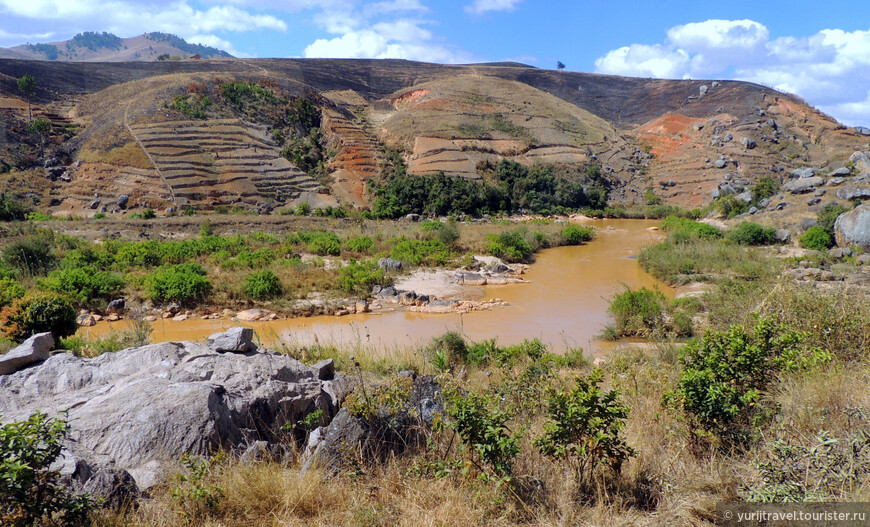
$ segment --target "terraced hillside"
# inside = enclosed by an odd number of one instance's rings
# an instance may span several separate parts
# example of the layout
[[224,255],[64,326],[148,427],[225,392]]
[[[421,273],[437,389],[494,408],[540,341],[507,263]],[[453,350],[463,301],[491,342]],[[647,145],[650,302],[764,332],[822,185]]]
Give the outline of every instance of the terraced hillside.
[[160,176],[170,190],[174,202],[180,206],[204,202],[211,206],[241,203],[260,206],[265,198],[279,204],[292,202],[321,190],[317,182],[282,157],[278,149],[263,130],[235,119],[167,121],[149,124],[130,125],[130,130],[154,164]]
[[[71,179],[52,183],[52,202],[68,200],[59,209],[86,208],[121,193],[130,195],[132,206],[191,205],[204,208],[236,203],[251,207],[308,201],[316,206],[339,203],[351,206],[367,206],[366,182],[379,173],[390,149],[402,155],[410,172],[424,175],[440,173],[471,179],[479,177],[481,167],[505,158],[525,164],[561,164],[576,172],[595,163],[612,184],[611,200],[641,202],[649,188],[669,203],[693,206],[708,202],[725,179],[752,183],[767,175],[780,177],[806,165],[830,171],[842,167],[853,151],[869,148],[866,137],[817,112],[798,99],[755,84],[730,81],[656,80],[542,70],[518,64],[450,66],[394,60],[254,59],[126,63],[65,63],[0,59],[0,94],[11,120],[24,121],[14,80],[27,72],[38,79],[35,107],[60,128],[81,130],[69,141],[54,138],[44,161],[56,158]],[[246,107],[223,99],[221,109],[196,120],[166,105],[178,95],[194,100],[205,93],[221,102],[220,83],[252,83],[270,90],[288,106]],[[312,103],[318,116],[302,131],[291,104],[302,97]]]

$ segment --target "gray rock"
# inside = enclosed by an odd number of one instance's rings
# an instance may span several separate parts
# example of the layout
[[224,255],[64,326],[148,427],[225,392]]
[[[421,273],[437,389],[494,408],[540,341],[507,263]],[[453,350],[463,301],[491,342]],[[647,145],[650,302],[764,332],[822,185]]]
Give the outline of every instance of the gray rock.
[[754,206],[752,206],[747,212],[748,214],[753,215],[757,213],[758,212],[758,208]]
[[729,142],[733,140],[733,134],[729,133],[726,133],[724,137],[722,139],[723,142]]
[[332,380],[335,376],[335,367],[333,358],[329,358],[320,361],[313,365],[312,369],[316,371],[319,379],[324,380]]
[[705,85],[701,85],[699,88],[699,97],[702,97],[707,94],[709,88]]
[[869,136],[870,136],[870,128],[865,127],[861,126],[856,126],[854,128],[856,132],[862,135]]
[[850,170],[846,167],[841,167],[828,173],[828,176],[831,177],[841,176],[844,177],[848,176],[851,174]]
[[66,411],[69,430],[64,446],[75,457],[86,461],[93,471],[101,468],[128,471],[141,490],[159,482],[161,464],[173,464],[185,454],[207,455],[220,448],[231,450],[258,440],[276,443],[286,435],[279,429],[287,422],[295,422],[318,408],[328,417],[335,414],[338,404],[335,382],[318,380],[318,372],[287,356],[269,353],[246,355],[217,352],[201,344],[186,342],[166,342],[102,355],[93,359],[83,359],[65,353],[53,355],[39,365],[0,377],[0,414],[3,422],[25,419],[35,411],[44,411],[52,415]]
[[818,204],[822,202],[821,198],[815,197],[813,197],[807,201],[807,205],[809,206],[813,206]]
[[835,223],[834,229],[837,245],[841,247],[852,246],[858,246],[865,250],[870,250],[870,205],[865,203],[848,212],[841,214],[837,219]]
[[791,232],[785,229],[777,229],[774,234],[776,240],[781,243],[788,243],[791,238]]
[[779,127],[774,119],[768,119],[765,123],[765,125],[775,130]]
[[849,161],[854,164],[854,168],[857,176],[865,176],[870,174],[870,159],[867,152],[855,152],[850,156]]
[[815,190],[816,187],[824,183],[824,179],[814,175],[813,177],[801,178],[787,182],[783,185],[783,189],[793,194],[797,194],[809,192]]
[[125,309],[126,303],[124,298],[119,298],[112,301],[108,303],[107,308],[107,313],[122,313]]
[[122,209],[126,208],[129,201],[130,196],[127,194],[122,194],[117,198],[116,202],[118,206]]
[[736,199],[740,200],[746,203],[750,203],[753,202],[754,198],[754,194],[751,190],[749,191],[745,191],[741,193],[736,196]]
[[787,203],[783,202],[782,203],[778,203],[774,208],[776,211],[780,211],[785,209],[788,205]]
[[100,201],[98,200],[94,200],[89,204],[89,208],[93,210],[97,209],[100,205]]
[[253,329],[246,327],[233,327],[224,332],[212,334],[207,340],[207,346],[214,351],[222,352],[247,353],[256,350],[257,346],[253,341]]
[[759,201],[759,207],[762,208],[766,208],[770,205],[771,201],[769,198],[763,198],[763,199]]
[[378,261],[378,265],[380,269],[387,271],[396,271],[401,270],[403,266],[401,261],[396,260],[390,258],[380,258]]
[[808,230],[810,227],[817,226],[818,222],[816,218],[809,217],[805,217],[800,220],[799,224],[801,229],[804,231]]
[[54,345],[54,340],[50,332],[45,332],[34,335],[6,353],[0,356],[0,376],[12,374],[38,362],[47,360],[49,357],[49,352]]
[[718,159],[713,162],[714,167],[721,169],[726,167],[727,163],[724,159]]
[[815,196],[817,197],[821,197],[825,195],[827,191],[824,189],[817,189],[814,193]]
[[862,189],[855,186],[848,185],[837,190],[836,195],[838,199],[849,201],[856,199],[862,199],[870,197],[870,189]]
[[829,186],[837,186],[845,182],[845,179],[842,177],[834,177],[830,179],[825,183]]
[[412,213],[407,215],[403,218],[407,221],[417,222],[421,220],[421,218],[419,214]]
[[743,137],[742,139],[741,137],[741,143],[744,147],[745,148],[750,150],[756,148],[757,144],[756,141],[752,139],[747,137]]
[[840,259],[852,256],[853,252],[851,248],[847,247],[839,247],[829,250],[828,255],[832,258]]

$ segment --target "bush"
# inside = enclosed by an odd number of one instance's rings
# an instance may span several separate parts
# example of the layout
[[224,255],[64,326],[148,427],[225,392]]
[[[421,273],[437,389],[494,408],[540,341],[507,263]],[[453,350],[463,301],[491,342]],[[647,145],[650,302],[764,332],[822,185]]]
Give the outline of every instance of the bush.
[[447,410],[453,421],[452,426],[465,441],[473,452],[477,454],[482,462],[490,466],[498,476],[506,477],[510,474],[513,462],[520,451],[521,433],[512,433],[507,424],[511,415],[495,407],[488,397],[473,393],[451,396]]
[[666,401],[675,403],[689,419],[691,433],[697,438],[713,433],[726,445],[740,443],[748,439],[755,424],[755,417],[765,417],[760,410],[761,395],[779,371],[797,371],[830,360],[831,354],[817,348],[806,349],[801,345],[807,335],[776,324],[769,319],[759,318],[751,335],[740,326],[731,326],[727,332],[707,332],[703,338],[692,342],[684,349],[680,360],[683,367],[676,391],[666,394]]
[[846,208],[838,204],[828,204],[818,213],[817,218],[818,226],[824,230],[832,238],[830,239],[835,240],[834,227],[836,220],[842,213],[847,212]]
[[51,332],[55,339],[60,339],[74,334],[77,330],[76,313],[73,307],[66,299],[53,295],[42,295],[17,301],[10,307],[4,308],[0,315],[2,330],[7,337],[17,342],[22,341],[36,333]]
[[814,250],[826,250],[834,245],[834,240],[822,227],[816,226],[811,226],[799,240],[799,242],[802,247]]
[[454,331],[450,331],[440,336],[433,338],[423,351],[424,356],[437,367],[442,370],[446,370],[453,365],[467,363],[469,358],[469,347],[460,333]]
[[617,336],[639,336],[643,337],[650,336],[655,330],[663,324],[664,306],[667,302],[665,295],[658,289],[651,290],[645,287],[636,290],[626,287],[625,291],[615,296],[607,311],[614,316]]
[[148,288],[149,296],[152,300],[164,302],[169,301],[184,303],[202,300],[212,291],[212,285],[206,277],[206,272],[200,265],[193,263],[186,263],[161,268],[155,271],[148,279]]
[[257,300],[265,300],[278,297],[284,292],[279,279],[271,270],[263,270],[249,274],[245,279],[244,286],[246,294],[251,298]]
[[406,265],[416,266],[421,264],[430,265],[443,265],[449,261],[452,255],[448,247],[442,242],[435,240],[418,240],[400,239],[391,249],[391,258],[402,262]]
[[745,221],[727,232],[727,238],[741,245],[749,245],[753,246],[768,245],[775,243],[775,229],[771,227],[765,227],[753,222]]
[[566,245],[579,245],[584,242],[592,240],[594,233],[594,229],[587,227],[568,226],[560,231],[565,246]]
[[30,275],[36,275],[43,274],[56,265],[57,261],[52,251],[51,242],[47,236],[35,235],[18,240],[8,244],[3,250],[3,260],[8,265]]
[[60,482],[60,473],[49,470],[49,466],[57,459],[62,450],[67,427],[63,420],[51,418],[42,413],[35,413],[26,420],[13,422],[0,427],[0,521],[3,525],[20,526],[41,525],[44,521],[51,525],[77,526],[89,524],[88,511],[94,504],[88,495],[72,496]]
[[300,240],[305,244],[307,251],[313,254],[324,256],[328,255],[337,256],[340,254],[341,246],[341,240],[336,234],[328,232],[300,232],[298,235]]
[[113,273],[90,266],[84,267],[68,267],[53,271],[45,278],[39,281],[39,285],[46,290],[64,295],[72,299],[79,304],[88,304],[99,298],[106,299],[118,292],[125,284],[121,277]]
[[664,218],[661,225],[662,229],[668,232],[668,241],[672,243],[681,244],[690,243],[699,240],[708,240],[717,239],[722,237],[722,232],[718,229],[708,224],[696,222],[689,219],[671,215]]
[[0,307],[11,305],[15,300],[23,297],[25,293],[25,289],[15,280],[11,278],[5,277],[0,279]]
[[488,250],[492,255],[510,262],[518,262],[527,261],[531,256],[533,251],[531,246],[526,240],[524,236],[524,231],[518,229],[516,230],[503,232],[498,235],[491,235]]
[[369,254],[374,247],[374,242],[372,238],[368,236],[361,236],[359,237],[351,238],[345,241],[345,246],[348,251],[359,253]]
[[383,269],[378,268],[377,263],[372,261],[361,262],[351,259],[347,266],[341,267],[339,281],[341,289],[350,294],[366,297],[375,285],[386,285],[385,273]]
[[16,199],[4,193],[0,193],[0,221],[19,221],[24,220],[29,210],[21,204],[21,200]]
[[577,377],[573,390],[551,390],[546,400],[548,421],[544,425],[544,435],[535,439],[534,443],[544,455],[569,463],[586,483],[591,482],[594,471],[600,466],[606,466],[619,473],[623,462],[633,455],[633,451],[620,435],[628,415],[628,408],[620,403],[618,390],[602,391],[599,386],[602,376],[600,370],[595,370],[588,379]]

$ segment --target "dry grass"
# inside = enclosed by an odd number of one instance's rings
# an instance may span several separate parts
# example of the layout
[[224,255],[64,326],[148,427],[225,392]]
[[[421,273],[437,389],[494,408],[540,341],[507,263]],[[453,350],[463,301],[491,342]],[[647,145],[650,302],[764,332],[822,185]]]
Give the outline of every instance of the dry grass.
[[79,152],[78,159],[86,163],[103,163],[118,166],[126,166],[143,169],[149,169],[154,167],[145,154],[135,141],[132,140],[120,146],[111,147],[105,150],[97,149],[83,149]]

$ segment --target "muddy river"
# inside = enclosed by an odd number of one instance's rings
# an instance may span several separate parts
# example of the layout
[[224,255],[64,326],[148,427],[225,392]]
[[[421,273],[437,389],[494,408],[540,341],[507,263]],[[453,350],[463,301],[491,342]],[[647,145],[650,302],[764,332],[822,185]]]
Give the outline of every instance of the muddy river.
[[[399,311],[376,314],[313,317],[250,323],[264,343],[273,344],[278,340],[291,345],[303,345],[312,343],[337,344],[343,347],[361,345],[366,348],[386,351],[415,345],[450,330],[459,331],[473,340],[497,337],[499,344],[515,344],[526,338],[538,337],[556,351],[580,346],[590,354],[606,348],[597,338],[608,321],[607,310],[611,297],[625,287],[657,286],[671,298],[673,291],[640,269],[635,258],[641,248],[660,240],[660,234],[647,229],[659,221],[625,220],[602,220],[589,223],[597,229],[596,239],[586,245],[548,249],[538,253],[535,262],[524,276],[526,283],[477,287],[472,293],[481,298],[499,298],[509,302],[509,306],[467,313],[429,314]],[[183,340],[201,340],[213,333],[240,324],[229,319],[197,320],[184,321],[160,320],[153,323],[152,341]],[[94,336],[105,333],[110,327],[124,329],[127,323],[121,320],[110,325],[102,323],[93,328],[82,328],[81,334]]]

